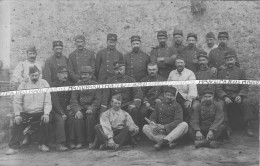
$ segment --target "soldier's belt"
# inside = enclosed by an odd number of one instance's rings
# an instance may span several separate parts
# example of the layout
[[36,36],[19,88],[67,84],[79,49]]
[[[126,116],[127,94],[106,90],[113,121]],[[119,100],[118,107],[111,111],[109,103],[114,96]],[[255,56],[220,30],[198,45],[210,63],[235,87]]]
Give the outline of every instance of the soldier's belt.
[[14,91],[0,92],[0,96],[8,96],[15,95],[30,94],[41,93],[52,92],[69,91],[80,90],[97,89],[118,88],[137,87],[158,86],[171,86],[178,85],[199,84],[239,84],[256,85],[260,85],[260,80],[190,80],[188,81],[170,81],[150,82],[143,82],[125,83],[107,84],[87,85],[74,86],[58,87],[45,88],[37,89],[24,90]]

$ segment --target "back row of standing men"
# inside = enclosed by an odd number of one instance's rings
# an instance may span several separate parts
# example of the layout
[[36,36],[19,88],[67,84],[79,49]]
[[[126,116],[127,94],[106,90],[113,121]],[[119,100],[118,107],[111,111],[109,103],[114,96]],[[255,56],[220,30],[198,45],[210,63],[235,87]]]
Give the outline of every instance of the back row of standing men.
[[[62,41],[53,41],[53,47],[54,55],[46,60],[42,73],[43,77],[48,83],[52,87],[76,85],[89,85],[101,83],[126,83],[138,81],[146,82],[172,80],[179,80],[181,81],[199,79],[213,79],[218,77],[221,79],[245,79],[245,72],[239,68],[236,52],[227,46],[229,36],[227,32],[220,32],[218,35],[219,45],[215,45],[215,37],[212,32],[208,33],[206,37],[208,48],[208,53],[196,47],[197,35],[193,33],[187,34],[187,40],[188,46],[183,46],[183,32],[179,30],[175,30],[173,35],[175,43],[173,47],[168,47],[166,43],[168,37],[166,31],[159,31],[157,35],[159,46],[152,49],[150,56],[140,50],[141,40],[140,36],[131,36],[132,51],[124,56],[116,48],[117,38],[117,34],[108,34],[107,39],[107,47],[97,53],[96,58],[93,52],[84,48],[85,44],[85,37],[81,35],[75,37],[77,49],[66,58],[62,53],[63,45]],[[122,103],[121,108],[130,114],[135,124],[140,127],[144,126],[143,117],[147,117],[156,110],[165,116],[158,115],[159,121],[159,123],[171,122],[171,117],[167,117],[167,114],[176,109],[176,105],[162,104],[157,109],[157,105],[163,101],[161,97],[164,90],[160,87],[147,87],[141,88],[134,87],[132,88],[126,88],[98,90],[76,91],[55,93],[51,96],[54,113],[54,118],[57,123],[57,130],[56,135],[57,143],[60,144],[65,141],[64,120],[71,115],[77,119],[69,130],[70,139],[72,148],[76,142],[78,148],[82,147],[84,140],[83,135],[84,122],[82,118],[86,117],[86,130],[87,140],[92,146],[95,135],[94,127],[96,123],[97,115],[109,109],[113,104],[109,104],[110,100],[117,94],[121,94],[120,99]],[[189,124],[192,112],[201,111],[201,99],[205,92],[215,94],[215,86],[191,85],[185,85],[183,86],[176,86],[176,91],[167,89],[166,92],[171,92],[175,96],[183,111],[184,120]],[[245,121],[248,122],[252,119],[252,114],[249,110],[246,95],[248,90],[248,86],[228,85],[220,85],[217,89],[218,97],[224,100],[224,102],[219,101],[219,105],[223,105],[232,103],[242,103]],[[28,59],[18,65],[14,71],[13,78],[13,82],[26,82],[31,66],[37,66],[41,71],[41,67],[36,63],[36,50],[34,46],[27,50]],[[215,123],[219,125],[223,123],[225,115],[221,115]],[[185,124],[182,124],[179,130],[183,132],[187,130]],[[62,73],[68,73],[69,82],[61,80],[67,78]],[[169,134],[176,124],[172,127],[164,128]],[[203,110],[200,116],[215,116],[217,113],[203,115]],[[145,127],[144,133],[149,136],[149,128]],[[251,130],[247,127],[247,135],[253,135]],[[111,127],[108,130],[103,128],[104,132],[110,133]],[[70,109],[66,108],[70,102]],[[135,133],[135,126],[131,129]],[[197,128],[194,131],[197,137]],[[60,150],[65,149],[61,145]],[[172,120],[177,118],[173,116]],[[205,122],[211,124],[214,122]],[[158,130],[164,129],[159,127]],[[160,112],[161,108],[164,112]],[[104,123],[108,123],[105,119]],[[65,111],[73,110],[69,112]]]

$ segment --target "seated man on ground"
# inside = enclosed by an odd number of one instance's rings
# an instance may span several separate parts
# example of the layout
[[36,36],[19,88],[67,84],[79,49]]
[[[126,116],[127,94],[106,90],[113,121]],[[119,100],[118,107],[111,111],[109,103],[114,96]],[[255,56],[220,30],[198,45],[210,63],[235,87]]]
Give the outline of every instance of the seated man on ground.
[[204,146],[208,146],[212,148],[217,148],[217,144],[216,141],[222,136],[225,131],[225,126],[223,125],[224,119],[224,114],[222,106],[220,104],[213,100],[214,98],[214,92],[209,88],[204,89],[204,90],[200,104],[196,105],[196,110],[195,108],[192,115],[189,129],[189,133],[190,137],[194,140],[195,147],[198,148]]
[[143,133],[151,140],[156,142],[157,144],[154,145],[155,150],[161,150],[164,146],[168,145],[170,148],[174,148],[176,145],[176,140],[180,138],[186,134],[188,130],[188,124],[185,122],[183,122],[183,112],[181,106],[175,101],[175,97],[176,89],[173,87],[166,87],[165,90],[164,94],[164,98],[162,102],[157,104],[155,108],[155,112],[154,110],[152,114],[151,113],[149,125],[144,125],[143,129]]
[[116,150],[121,146],[128,143],[132,144],[133,138],[134,135],[138,134],[139,130],[138,126],[135,124],[131,116],[125,111],[121,109],[122,96],[119,94],[112,96],[111,106],[113,107],[101,114],[100,120],[100,124],[96,125],[95,129],[96,131],[95,148],[99,145],[101,150],[109,148]]
[[[37,93],[27,94],[15,95],[13,104],[14,106],[14,111],[15,115],[14,120],[14,124],[11,129],[11,137],[9,143],[9,150],[5,153],[8,155],[14,154],[14,153],[18,152],[17,149],[19,147],[21,139],[23,138],[23,130],[27,127],[31,125],[32,123],[39,122],[40,126],[40,131],[39,149],[44,152],[49,151],[48,143],[49,133],[49,122],[50,118],[49,115],[51,111],[52,107],[51,96],[49,92],[44,93]],[[49,84],[44,79],[40,79],[40,70],[35,66],[29,68],[29,80],[26,82],[22,82],[18,88],[18,90],[25,90],[45,88],[49,88]]]

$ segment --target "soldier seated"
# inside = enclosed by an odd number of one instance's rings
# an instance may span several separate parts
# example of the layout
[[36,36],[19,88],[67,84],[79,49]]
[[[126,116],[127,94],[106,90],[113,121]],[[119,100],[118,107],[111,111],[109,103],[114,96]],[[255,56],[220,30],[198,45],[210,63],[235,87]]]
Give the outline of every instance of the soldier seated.
[[225,131],[225,127],[223,124],[224,118],[224,114],[222,106],[218,103],[213,100],[214,96],[214,92],[209,88],[205,88],[203,93],[201,101],[202,102],[195,107],[197,107],[193,112],[191,119],[189,130],[189,134],[190,136],[193,140],[196,148],[198,148],[204,146],[209,146],[212,148],[217,148],[217,143],[216,141],[222,136]]
[[[14,96],[14,111],[15,115],[14,120],[14,124],[11,129],[11,137],[9,143],[9,149],[5,154],[10,155],[16,153],[19,146],[20,142],[23,137],[23,130],[27,127],[36,122],[40,125],[40,131],[39,149],[44,152],[46,152],[50,150],[48,146],[49,136],[49,125],[50,117],[49,115],[51,111],[52,105],[51,100],[51,96],[49,92],[44,93],[34,94],[23,94]],[[40,78],[40,70],[35,66],[29,67],[29,79],[27,82],[23,82],[19,85],[18,90],[25,90],[45,88],[49,88],[49,84],[45,80]]]
[[[219,84],[221,85],[217,85],[217,93],[218,97],[224,101],[224,110],[225,114],[227,117],[226,118],[231,126],[237,126],[236,119],[239,118],[239,113],[242,113],[243,122],[245,123],[246,128],[246,132],[248,136],[252,136],[254,135],[251,128],[251,121],[252,121],[254,117],[247,97],[249,86],[245,84],[240,85],[234,84]],[[237,80],[246,80],[246,76],[245,71],[235,65],[236,63],[236,54],[235,52],[231,50],[232,51],[227,51],[225,54],[225,64],[227,68],[226,68],[222,70],[218,73],[218,79]]]
[[176,140],[180,138],[186,134],[188,130],[188,124],[185,122],[183,122],[183,112],[181,107],[175,100],[176,89],[172,87],[166,87],[165,89],[164,98],[162,102],[157,104],[154,111],[153,112],[150,117],[149,125],[144,125],[143,129],[143,133],[151,140],[158,143],[154,145],[155,150],[159,150],[165,146],[167,145],[171,148],[174,148],[176,145]]
[[97,138],[95,142],[95,147],[100,144],[100,149],[103,150],[109,148],[116,150],[121,146],[128,143],[132,144],[133,138],[133,136],[137,134],[139,132],[139,128],[138,127],[134,122],[131,116],[125,111],[120,108],[121,106],[122,98],[120,94],[119,94],[112,96],[111,105],[113,107],[103,113],[102,114],[100,118],[100,124],[96,125],[95,130],[96,130]]

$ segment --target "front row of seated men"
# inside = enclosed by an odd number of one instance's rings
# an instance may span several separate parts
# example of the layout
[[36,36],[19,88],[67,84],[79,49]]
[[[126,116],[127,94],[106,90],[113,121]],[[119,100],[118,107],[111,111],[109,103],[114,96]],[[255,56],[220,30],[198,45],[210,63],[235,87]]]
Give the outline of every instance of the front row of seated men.
[[[181,85],[173,87],[147,87],[113,88],[101,90],[102,89],[91,89],[79,91],[74,91],[47,93],[15,95],[14,100],[14,124],[11,129],[11,138],[9,144],[9,149],[6,154],[15,154],[24,137],[23,134],[24,129],[34,123],[39,121],[40,129],[40,142],[39,149],[45,152],[49,151],[50,121],[54,121],[55,136],[58,150],[63,151],[69,149],[65,146],[66,142],[70,148],[81,148],[85,142],[89,142],[89,149],[99,148],[102,149],[111,148],[116,150],[121,146],[127,143],[136,144],[137,137],[142,132],[150,139],[155,142],[154,149],[159,150],[166,146],[171,148],[175,147],[178,141],[187,133],[194,141],[195,147],[208,146],[215,148],[217,147],[216,141],[221,138],[224,138],[228,124],[223,122],[230,121],[232,116],[228,116],[232,105],[242,105],[244,119],[247,124],[247,134],[252,137],[253,133],[248,126],[252,119],[253,115],[246,98],[248,90],[248,86],[244,85],[217,85],[217,96],[224,101],[215,98],[215,89],[206,85],[198,92],[199,96],[193,91],[198,89],[193,85]],[[231,52],[225,56],[226,68],[219,72],[219,79],[230,79],[245,80],[245,74],[242,69],[235,67],[235,59]],[[18,90],[26,89],[45,88],[49,87],[48,83],[43,79],[41,79],[39,70],[35,65],[29,69],[29,81],[21,83]],[[176,63],[177,69],[172,71],[169,76],[168,81],[175,80],[183,81],[195,79],[194,73],[185,68],[185,61],[181,58],[177,58]],[[117,62],[114,65],[115,75],[108,79],[107,83],[122,83],[135,82],[135,80],[125,74],[125,65]],[[81,80],[74,85],[94,85],[99,83],[92,80],[92,70],[90,66],[86,66],[81,68]],[[58,79],[55,86],[58,87],[73,85],[68,81],[68,72],[66,67],[59,66],[57,75]],[[159,81],[163,81],[157,73],[158,69],[156,64],[150,63],[148,67],[149,76],[145,77],[142,82]],[[197,56],[202,67],[201,69],[208,69],[201,57]],[[147,124],[144,123],[144,117],[150,117]]]

